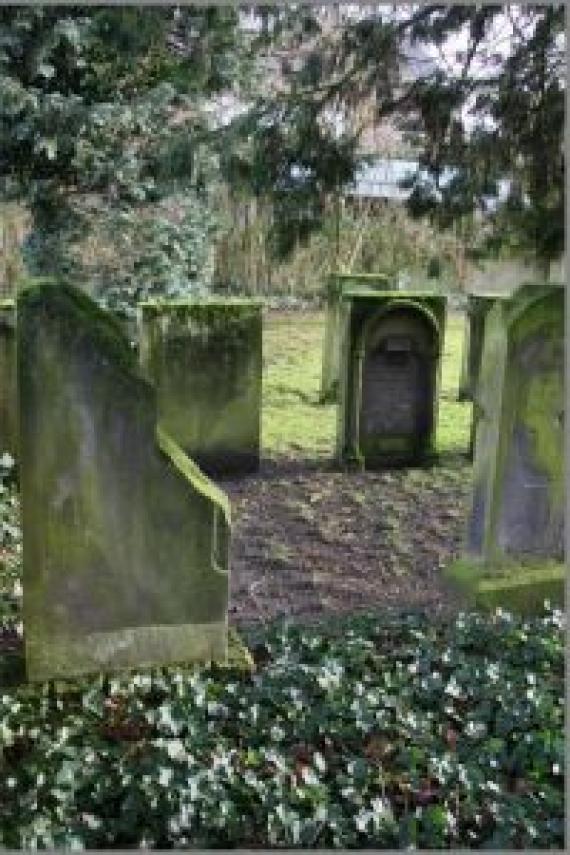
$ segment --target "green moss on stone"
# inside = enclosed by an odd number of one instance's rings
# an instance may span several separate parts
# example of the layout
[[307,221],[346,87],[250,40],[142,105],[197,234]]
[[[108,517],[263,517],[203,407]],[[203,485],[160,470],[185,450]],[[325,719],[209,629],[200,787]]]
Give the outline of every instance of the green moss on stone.
[[547,475],[554,505],[563,504],[565,487],[563,465],[563,433],[562,422],[553,423],[550,415],[554,409],[553,405],[559,401],[563,404],[563,376],[552,372],[532,376],[528,387],[522,417],[532,434],[535,458],[540,470]]
[[[136,378],[140,378],[136,357],[125,336],[121,324],[114,316],[100,308],[94,301],[85,294],[67,283],[50,279],[29,281],[17,297],[18,315],[39,307],[51,316],[57,316],[64,324],[66,318],[71,327],[72,332],[77,322],[85,325],[85,334],[96,342],[103,355],[108,355],[115,365],[121,368],[128,374]],[[20,346],[25,349],[27,340],[23,336],[20,340]]]
[[25,344],[20,354],[21,405],[23,414],[21,475],[24,543],[24,618],[30,679],[192,660],[225,659],[227,643],[229,508],[227,497],[191,462],[168,436],[156,430],[155,394],[141,376],[119,324],[69,286],[43,283],[25,290],[19,300],[18,338]]
[[192,485],[197,491],[217,505],[221,510],[228,525],[231,525],[231,512],[229,499],[226,493],[222,490],[212,481],[205,474],[190,457],[188,457],[172,438],[158,425],[157,430],[157,438],[159,446],[176,468]]
[[211,474],[256,470],[259,464],[262,352],[262,325],[261,302],[253,300],[209,301],[144,304],[140,306],[140,360],[146,375],[157,390],[159,418],[164,428],[186,452]]
[[564,606],[564,594],[566,575],[566,569],[563,564],[552,561],[517,562],[504,560],[491,565],[463,558],[456,561],[446,567],[443,572],[444,577],[466,600],[469,605],[486,611],[500,606],[524,614],[536,614],[542,611],[546,599],[553,605]]

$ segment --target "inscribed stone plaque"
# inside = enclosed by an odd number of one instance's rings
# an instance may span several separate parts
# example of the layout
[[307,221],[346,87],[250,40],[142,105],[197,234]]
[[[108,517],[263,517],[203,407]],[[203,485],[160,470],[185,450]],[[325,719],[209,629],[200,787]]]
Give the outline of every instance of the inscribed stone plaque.
[[436,331],[431,328],[424,316],[408,306],[393,310],[381,316],[377,324],[371,324],[366,336],[362,372],[362,398],[360,418],[360,444],[365,456],[372,459],[384,448],[397,449],[399,444],[412,455],[425,444],[433,422],[434,413],[433,398],[433,370],[437,354]]
[[18,307],[19,387],[24,579],[24,625],[28,676],[32,679],[62,678],[92,671],[226,657],[227,640],[229,508],[226,496],[212,484],[166,433],[156,430],[155,394],[139,375],[133,355],[118,324],[83,294],[59,283],[37,285],[21,294]]
[[562,560],[564,535],[562,513],[553,514],[552,500],[558,479],[549,472],[546,457],[559,460],[561,480],[564,437],[563,421],[564,403],[564,341],[551,325],[546,325],[514,347],[508,372],[512,386],[508,391],[513,400],[513,407],[510,440],[506,454],[503,491],[497,529],[498,544],[505,552],[526,553],[556,557]]
[[366,433],[411,434],[417,430],[417,412],[419,401],[420,366],[417,354],[410,352],[391,352],[387,348],[378,350],[367,359],[363,371],[362,393],[363,397],[361,423],[362,430]]

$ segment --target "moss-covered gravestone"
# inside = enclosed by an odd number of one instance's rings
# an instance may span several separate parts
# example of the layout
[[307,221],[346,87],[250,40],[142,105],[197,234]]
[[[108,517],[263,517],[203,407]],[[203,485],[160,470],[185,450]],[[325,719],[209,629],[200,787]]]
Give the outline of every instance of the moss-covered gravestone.
[[473,401],[481,359],[485,319],[489,311],[496,300],[501,298],[500,295],[490,294],[486,295],[478,294],[469,294],[467,300],[467,307],[465,315],[465,326],[461,370],[458,394],[458,401]]
[[138,373],[135,358],[118,324],[82,293],[58,283],[45,283],[23,291],[18,300],[18,370],[24,578],[24,623],[27,669],[29,679],[64,678],[92,671],[209,659],[224,660],[227,648],[228,556],[230,528],[228,501],[164,431],[156,430],[155,392]]
[[445,320],[446,297],[424,293],[364,292],[351,291],[342,296],[340,387],[337,434],[337,455],[342,462],[373,468],[421,462],[434,451],[440,366]]
[[156,388],[160,423],[187,453],[209,474],[235,473],[255,471],[259,467],[262,369],[262,305],[260,301],[235,299],[168,303],[143,303],[139,310],[141,364],[147,377]]
[[17,453],[18,430],[17,426],[16,357],[16,310],[14,301],[0,301],[0,453],[7,451],[15,457]]
[[326,285],[326,305],[322,360],[321,390],[320,397],[322,403],[338,401],[338,394],[340,355],[340,345],[341,301],[343,292],[353,290],[376,290],[384,292],[390,290],[390,281],[388,277],[382,274],[345,274],[335,273],[328,277]]
[[[469,294],[465,320],[465,326],[461,370],[458,394],[458,401],[474,401],[482,354],[485,320],[491,308],[497,300],[502,299],[501,295],[491,294],[486,295],[478,294]],[[474,449],[474,445],[478,415],[476,403],[473,408],[470,433],[469,454],[472,459]]]
[[511,605],[526,610],[540,607],[545,597],[560,601],[562,594],[564,540],[564,288],[556,286],[532,285],[523,288],[512,298],[498,302],[487,315],[481,365],[476,395],[478,418],[475,448],[473,500],[468,532],[467,557],[449,569],[448,575],[482,603]]

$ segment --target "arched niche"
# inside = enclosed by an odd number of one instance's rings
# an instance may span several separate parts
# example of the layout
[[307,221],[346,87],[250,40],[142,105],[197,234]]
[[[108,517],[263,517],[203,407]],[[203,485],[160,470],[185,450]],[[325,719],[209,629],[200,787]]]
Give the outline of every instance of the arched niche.
[[363,325],[357,350],[356,368],[358,393],[356,403],[357,412],[356,427],[359,451],[367,468],[416,462],[421,461],[433,445],[436,421],[439,359],[441,351],[441,337],[437,319],[428,308],[411,300],[393,300],[373,314]]

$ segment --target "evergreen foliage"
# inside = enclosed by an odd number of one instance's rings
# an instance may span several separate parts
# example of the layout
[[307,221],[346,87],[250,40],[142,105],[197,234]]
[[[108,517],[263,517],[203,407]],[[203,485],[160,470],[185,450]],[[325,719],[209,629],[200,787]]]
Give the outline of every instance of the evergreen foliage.
[[[302,52],[304,60],[299,69],[284,69],[285,90],[274,97],[280,106],[280,132],[272,134],[270,147],[257,146],[256,174],[263,173],[270,185],[262,188],[274,198],[276,226],[290,236],[294,232],[290,211],[295,197],[304,203],[294,217],[302,235],[321,225],[318,206],[323,194],[336,192],[354,176],[357,167],[356,144],[363,129],[356,107],[368,101],[377,119],[391,117],[415,146],[420,167],[410,186],[409,211],[416,217],[428,216],[443,229],[458,224],[467,231],[474,220],[479,224],[485,250],[529,248],[546,259],[558,255],[563,249],[564,158],[563,153],[564,101],[564,9],[562,5],[525,7],[432,5],[393,12],[385,7],[362,7],[359,16],[332,31],[323,29],[319,10],[309,8],[292,23],[282,11],[275,12],[274,30]],[[447,40],[464,34],[468,45],[461,62],[443,71],[441,64],[420,62],[430,47],[442,48]],[[493,54],[493,28],[509,20],[512,32],[508,51]],[[290,207],[283,203],[283,179],[276,162],[289,178],[300,169],[301,181],[289,195]],[[506,200],[497,199],[502,178],[511,182]],[[319,151],[319,169],[307,161],[306,152]],[[334,133],[334,115],[344,118],[345,131]],[[412,57],[413,74],[405,76],[406,54]],[[254,142],[266,130],[250,132]],[[257,181],[252,181],[253,192],[261,192]]]
[[80,282],[86,275],[80,245],[89,231],[117,235],[117,271],[108,270],[115,287],[110,292],[105,282],[95,283],[112,303],[120,292],[127,303],[158,290],[167,293],[186,291],[204,272],[200,269],[209,237],[209,205],[206,176],[211,164],[205,150],[209,127],[203,108],[204,100],[227,87],[235,87],[244,76],[246,58],[240,51],[235,8],[118,7],[12,7],[0,9],[0,173],[3,196],[25,202],[31,210],[34,228],[26,249],[31,273],[59,274]]

